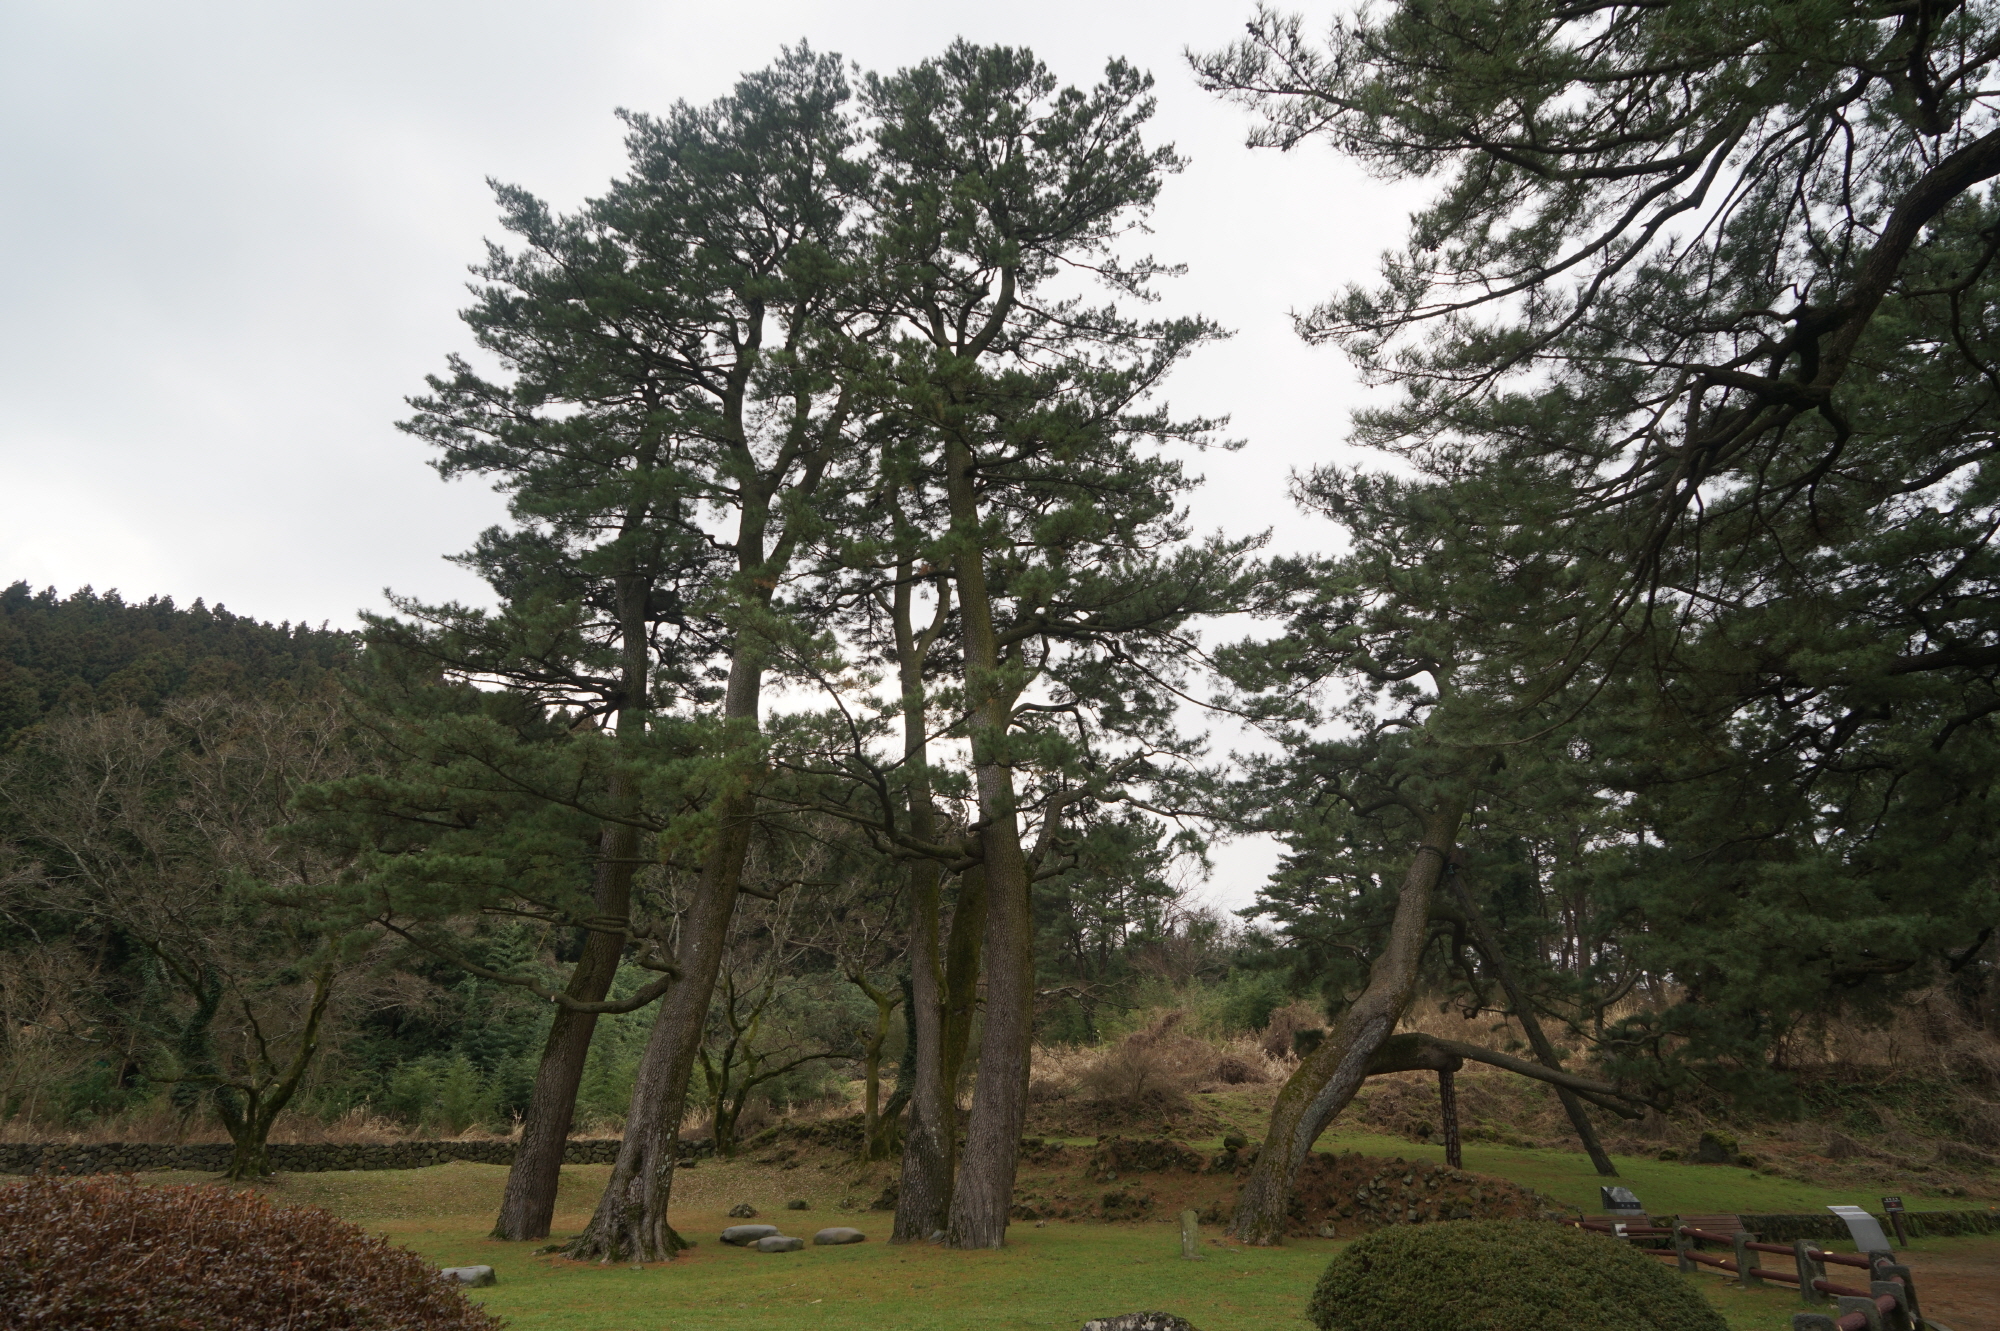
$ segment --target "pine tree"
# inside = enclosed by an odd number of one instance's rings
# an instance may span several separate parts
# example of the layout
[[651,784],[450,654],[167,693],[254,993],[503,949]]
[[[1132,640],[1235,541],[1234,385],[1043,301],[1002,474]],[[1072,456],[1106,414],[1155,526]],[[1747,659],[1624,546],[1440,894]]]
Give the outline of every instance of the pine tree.
[[[1068,265],[1093,266],[1114,296],[1140,297],[1163,270],[1150,260],[1121,261],[1116,251],[1179,159],[1140,138],[1152,110],[1148,79],[1117,60],[1089,92],[1065,88],[1026,51],[956,44],[940,57],[868,84],[868,106],[875,116],[882,299],[899,318],[892,421],[920,444],[944,521],[924,559],[952,576],[964,732],[969,740],[986,986],[977,1091],[942,1227],[951,1247],[997,1247],[1004,1237],[1022,1120],[1033,1007],[1032,883],[1052,851],[1067,806],[1094,795],[1112,796],[1187,758],[1193,744],[1174,734],[1169,682],[1189,647],[1180,629],[1193,616],[1233,609],[1241,596],[1240,546],[1217,542],[1163,554],[1187,539],[1174,503],[1189,483],[1175,460],[1147,450],[1147,442],[1205,442],[1213,422],[1175,420],[1148,401],[1170,369],[1216,331],[1201,319],[1144,322],[1061,293]],[[938,1174],[927,1143],[943,1139],[917,1112],[905,1173]],[[946,1021],[918,1025],[920,1080],[929,1062],[943,1068]],[[1039,846],[1023,844],[1023,808],[1040,814]],[[934,1183],[914,1191],[910,1209],[945,1204]],[[898,1233],[915,1236],[935,1217],[899,1214]],[[1021,790],[1016,771],[1038,771],[1040,790]],[[936,958],[943,946],[924,940],[912,952]]]

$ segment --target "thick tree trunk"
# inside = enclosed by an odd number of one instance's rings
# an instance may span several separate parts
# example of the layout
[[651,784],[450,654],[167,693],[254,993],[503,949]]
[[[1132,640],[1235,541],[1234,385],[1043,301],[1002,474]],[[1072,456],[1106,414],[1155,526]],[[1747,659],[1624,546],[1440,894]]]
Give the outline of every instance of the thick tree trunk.
[[[573,1121],[575,1102],[599,1014],[556,1006],[492,1237],[516,1241],[546,1238],[550,1231],[567,1139]],[[605,920],[627,920],[638,845],[637,829],[628,824],[605,830],[593,904],[597,915]],[[564,993],[582,1002],[603,1002],[614,981],[626,941],[620,934],[588,930]]]
[[1321,1133],[1358,1090],[1376,1053],[1393,1034],[1413,990],[1427,934],[1431,899],[1463,818],[1464,803],[1453,801],[1434,809],[1424,821],[1420,845],[1402,884],[1387,946],[1371,967],[1368,984],[1319,1046],[1306,1056],[1279,1094],[1262,1147],[1239,1197],[1230,1233],[1240,1241],[1267,1246],[1281,1243],[1294,1178]]
[[[1529,1003],[1499,945],[1499,940],[1491,931],[1478,908],[1456,861],[1448,878],[1476,942],[1508,995],[1509,1005],[1520,1022],[1538,1061],[1552,1070],[1563,1071],[1561,1063]],[[1568,1088],[1556,1087],[1556,1093],[1599,1176],[1617,1177],[1617,1171],[1588,1118],[1583,1102]]]
[[[662,1000],[641,1059],[620,1152],[605,1191],[588,1227],[565,1250],[571,1257],[634,1261],[669,1260],[685,1244],[667,1220],[680,1120],[735,907],[756,807],[756,793],[746,789],[723,796],[719,804],[717,826],[692,902],[680,921],[681,937],[676,959],[680,977]],[[738,649],[723,705],[725,718],[755,723],[761,689],[761,660],[749,650]]]
[[1021,846],[1012,767],[1008,753],[1013,696],[1002,676],[1003,663],[986,582],[972,449],[959,440],[946,445],[947,481],[954,535],[958,543],[954,571],[961,609],[963,661],[986,902],[986,1001],[979,1051],[980,1063],[965,1145],[946,1224],[946,1243],[953,1248],[995,1248],[1004,1243],[1023,1121],[1033,1015],[1033,970],[1029,864]]
[[[953,1248],[992,1248],[1002,1246],[1010,1212],[1020,1136],[1025,1122],[1026,1078],[1032,1035],[1033,1005],[1032,927],[1027,866],[1010,809],[1006,818],[992,821],[981,835],[987,898],[985,945],[987,983],[974,1100],[968,1120],[965,1149],[954,1188],[945,1241]],[[1006,782],[1006,795],[1011,798],[1011,773],[1001,769],[992,783]]]
[[965,1076],[972,1035],[979,1013],[979,984],[987,925],[988,895],[983,866],[974,865],[962,873],[946,947],[941,1066],[945,1090],[954,1124],[954,1142],[958,1115],[957,1097]]
[[[946,1229],[957,1170],[960,1118],[957,1098],[977,1009],[977,984],[986,914],[983,871],[976,865],[963,873],[948,936],[941,926],[939,873],[929,880],[929,934],[913,934],[912,975],[914,1029],[918,1043],[893,1242],[924,1241]],[[930,956],[930,996],[927,1001],[918,987],[925,973],[916,943],[921,937]]]
[[[530,1240],[548,1237],[575,1101],[599,1014],[558,1005],[552,1020],[492,1237],[507,1240]],[[617,579],[621,648],[621,691],[617,715],[617,735],[623,744],[643,740],[648,724],[648,692],[652,666],[647,628],[653,580],[629,566]],[[619,769],[612,774],[606,796],[619,817],[607,823],[600,837],[600,852],[592,903],[597,923],[620,927],[629,922],[632,884],[638,860],[637,791],[630,773]],[[585,1003],[603,1002],[614,983],[626,941],[622,934],[589,930],[565,990],[567,996]],[[642,529],[650,508],[650,494],[627,508],[622,529],[628,538]],[[649,471],[653,455],[649,449],[641,464]]]

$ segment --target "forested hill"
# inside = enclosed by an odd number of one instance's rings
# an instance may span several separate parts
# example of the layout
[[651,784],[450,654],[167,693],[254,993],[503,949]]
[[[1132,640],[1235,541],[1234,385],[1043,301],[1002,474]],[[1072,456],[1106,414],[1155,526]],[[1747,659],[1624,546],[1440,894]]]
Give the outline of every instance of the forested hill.
[[197,602],[182,610],[167,596],[129,604],[114,590],[100,594],[87,587],[61,598],[52,587],[35,593],[24,580],[0,590],[0,749],[20,730],[56,710],[126,705],[149,709],[172,697],[210,692],[259,693],[281,680],[306,685],[352,660],[357,635],[322,627],[266,623]]

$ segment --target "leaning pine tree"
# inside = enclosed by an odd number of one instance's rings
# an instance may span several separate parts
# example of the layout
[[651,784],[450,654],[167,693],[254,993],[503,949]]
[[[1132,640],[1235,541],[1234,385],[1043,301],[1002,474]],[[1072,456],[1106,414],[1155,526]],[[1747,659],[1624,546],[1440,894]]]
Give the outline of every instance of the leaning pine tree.
[[[1771,1034],[1806,1012],[1970,965],[1992,922],[1987,876],[1971,869],[1990,843],[1988,732],[1999,660],[1992,590],[1995,236],[1990,182],[2000,175],[2000,121],[1992,110],[2000,16],[1989,6],[1906,9],[1680,1],[1590,8],[1402,2],[1335,21],[1321,42],[1296,19],[1261,9],[1243,42],[1194,62],[1204,84],[1259,113],[1254,142],[1285,148],[1320,137],[1391,178],[1442,181],[1382,276],[1302,315],[1302,335],[1342,346],[1375,381],[1401,389],[1359,418],[1359,439],[1391,452],[1437,496],[1424,522],[1450,534],[1453,567],[1510,533],[1527,533],[1597,592],[1534,639],[1479,637],[1522,663],[1493,717],[1542,715],[1542,729],[1450,725],[1438,742],[1517,763],[1520,744],[1576,721],[1584,747],[1634,756],[1599,773],[1630,801],[1631,831],[1596,887],[1610,907],[1635,913],[1634,960],[1704,996],[1624,1023],[1625,1067],[1666,1083],[1698,1075],[1738,1092],[1761,1075]],[[1423,569],[1383,582],[1358,569],[1357,591],[1386,600],[1409,595]],[[1262,1193],[1237,1221],[1245,1235],[1275,1234],[1274,1198]],[[1323,470],[1303,489],[1345,503],[1357,487]],[[1429,656],[1462,681],[1467,655],[1439,634]],[[1824,915],[1793,915],[1808,861]],[[1441,675],[1419,667],[1438,687],[1426,734],[1455,708]],[[1476,618],[1479,597],[1435,605]]]
[[[1588,566],[1544,545],[1533,522],[1491,523],[1479,491],[1327,469],[1300,486],[1300,499],[1341,522],[1353,539],[1351,551],[1338,559],[1285,561],[1271,582],[1271,608],[1289,603],[1288,632],[1268,642],[1242,645],[1220,655],[1228,674],[1255,695],[1242,709],[1258,714],[1286,757],[1257,764],[1250,787],[1272,830],[1296,835],[1330,805],[1375,825],[1375,840],[1401,839],[1410,850],[1358,993],[1329,995],[1341,1011],[1325,1040],[1305,1057],[1276,1100],[1263,1145],[1239,1199],[1231,1232],[1249,1243],[1280,1241],[1294,1177],[1320,1135],[1351,1100],[1403,1017],[1416,987],[1441,883],[1470,810],[1512,788],[1537,755],[1567,739],[1564,724],[1591,688],[1568,664],[1582,651],[1576,635],[1601,622],[1617,587],[1588,575]],[[1513,1059],[1512,1070],[1563,1084],[1561,1072]],[[1508,496],[1527,508],[1534,501],[1510,488]],[[1336,705],[1321,711],[1322,688]],[[1461,1046],[1458,1056],[1486,1056]]]
[[[722,568],[705,610],[720,625],[716,649],[727,662],[718,708],[711,715],[732,751],[757,752],[764,678],[784,654],[811,638],[817,612],[808,598],[779,595],[802,551],[820,532],[822,507],[865,466],[855,440],[866,412],[877,320],[860,297],[852,210],[867,172],[856,162],[841,60],[798,49],[740,82],[732,94],[707,107],[678,106],[663,118],[632,117],[632,171],[577,221],[625,264],[626,285],[595,314],[615,331],[629,364],[673,374],[677,392],[657,405],[701,481],[701,499]],[[619,1156],[590,1224],[568,1247],[573,1256],[641,1261],[670,1258],[683,1244],[666,1220],[680,1120],[742,881],[759,795],[757,766],[721,772],[702,800],[707,827],[696,885],[679,921],[678,981],[657,1013],[640,1064]]]
[[[562,1149],[596,1016],[661,999],[610,1188],[577,1252],[666,1258],[678,1244],[665,1220],[674,1138],[738,888],[753,808],[760,685],[777,643],[793,631],[776,589],[811,517],[814,490],[841,474],[859,337],[844,259],[847,197],[855,184],[839,60],[798,50],[709,108],[678,107],[664,119],[628,116],[632,172],[574,216],[559,216],[521,189],[501,191],[518,250],[493,248],[467,324],[507,372],[497,379],[462,361],[434,384],[408,428],[440,446],[445,473],[492,476],[511,495],[517,526],[489,533],[469,559],[502,596],[499,613],[406,606],[406,618],[376,625],[382,643],[453,678],[503,681],[531,706],[527,716],[447,718],[409,740],[411,788],[381,791],[376,821],[421,818],[427,777],[447,835],[382,868],[379,884],[431,885],[435,920],[530,891],[532,912],[584,935],[567,985],[508,975],[557,1007],[497,1232],[511,1238],[546,1236]],[[672,933],[634,911],[634,875],[669,854],[668,828],[701,859],[692,898]],[[626,1000],[606,999],[622,958],[659,972]],[[388,896],[380,920],[437,950],[449,942],[399,920]],[[491,834],[475,849],[464,826],[484,820]],[[716,513],[735,519],[719,537]]]
[[[715,747],[690,725],[706,698],[699,668],[715,649],[715,627],[696,610],[708,597],[715,562],[695,518],[700,490],[670,404],[681,387],[677,375],[624,356],[620,331],[577,315],[624,294],[624,259],[518,190],[501,190],[505,226],[524,243],[517,254],[494,248],[464,319],[481,348],[515,369],[511,380],[495,383],[456,359],[449,378],[434,378],[405,429],[437,445],[442,475],[487,477],[509,497],[513,525],[489,530],[461,561],[485,577],[500,602],[496,610],[399,602],[400,616],[373,618],[363,713],[396,763],[388,774],[322,788],[307,803],[318,831],[359,841],[362,856],[355,902],[375,924],[487,980],[526,988],[551,1003],[551,1018],[494,1235],[513,1240],[547,1237],[578,1087],[598,1016],[643,1008],[671,987],[673,968],[634,897],[636,873],[685,806],[688,770]],[[471,955],[446,922],[476,913],[537,920],[575,939],[566,979],[542,966],[497,970]],[[627,958],[658,972],[625,999],[607,997]],[[540,409],[553,398],[586,408],[561,417]]]

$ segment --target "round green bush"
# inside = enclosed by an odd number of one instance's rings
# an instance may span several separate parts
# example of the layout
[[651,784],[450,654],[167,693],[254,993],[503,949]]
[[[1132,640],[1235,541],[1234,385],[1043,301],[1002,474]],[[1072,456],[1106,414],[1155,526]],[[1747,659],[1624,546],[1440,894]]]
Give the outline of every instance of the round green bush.
[[1493,1219],[1386,1228],[1352,1242],[1333,1259],[1315,1289],[1306,1315],[1324,1331],[1518,1331],[1546,1327],[1566,1331],[1727,1331],[1726,1323],[1673,1268],[1614,1239],[1547,1221]]

